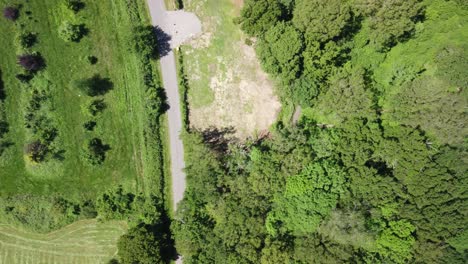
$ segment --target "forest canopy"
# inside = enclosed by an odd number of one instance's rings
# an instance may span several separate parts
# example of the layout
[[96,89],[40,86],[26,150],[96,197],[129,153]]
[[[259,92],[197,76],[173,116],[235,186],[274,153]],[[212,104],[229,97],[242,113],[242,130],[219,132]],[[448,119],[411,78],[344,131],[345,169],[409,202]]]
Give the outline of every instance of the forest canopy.
[[212,148],[214,142],[205,143],[206,135],[193,130],[185,135],[188,189],[178,211],[174,225],[177,247],[188,263],[465,263],[468,258],[468,174],[467,135],[468,77],[467,73],[468,7],[465,1],[445,0],[330,0],[246,0],[240,17],[235,21],[253,41],[263,68],[277,83],[277,92],[284,104],[302,107],[301,119],[296,123],[277,121],[268,137],[243,143],[220,141],[224,148]]

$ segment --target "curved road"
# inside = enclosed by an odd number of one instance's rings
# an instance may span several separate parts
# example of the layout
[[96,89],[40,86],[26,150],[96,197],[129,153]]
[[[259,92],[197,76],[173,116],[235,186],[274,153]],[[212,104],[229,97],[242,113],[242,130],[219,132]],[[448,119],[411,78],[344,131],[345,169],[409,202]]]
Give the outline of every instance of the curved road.
[[[172,50],[160,59],[161,69],[163,80],[163,84],[168,98],[169,108],[168,112],[170,144],[171,165],[172,179],[172,198],[174,209],[175,210],[178,202],[182,200],[186,185],[185,174],[183,170],[185,166],[184,159],[184,153],[183,144],[180,135],[183,127],[180,103],[180,97],[179,92],[176,66],[174,54],[173,54]],[[165,30],[167,27],[168,14],[167,16],[164,0],[147,0],[153,25]],[[169,35],[170,35],[170,32],[164,31]]]

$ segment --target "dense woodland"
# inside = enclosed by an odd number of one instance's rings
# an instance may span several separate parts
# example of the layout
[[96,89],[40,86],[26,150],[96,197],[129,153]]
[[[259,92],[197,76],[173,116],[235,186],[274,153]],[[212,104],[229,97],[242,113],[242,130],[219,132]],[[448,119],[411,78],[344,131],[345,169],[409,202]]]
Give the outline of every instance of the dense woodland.
[[221,133],[192,131],[185,135],[188,190],[175,218],[174,227],[177,248],[184,257],[184,263],[463,263],[468,259],[468,169],[466,116],[468,95],[468,4],[462,0],[246,0],[240,17],[235,21],[249,37],[248,43],[253,43],[263,67],[277,82],[277,91],[284,105],[302,106],[302,118],[295,124],[278,121],[267,138],[238,143],[227,140]]

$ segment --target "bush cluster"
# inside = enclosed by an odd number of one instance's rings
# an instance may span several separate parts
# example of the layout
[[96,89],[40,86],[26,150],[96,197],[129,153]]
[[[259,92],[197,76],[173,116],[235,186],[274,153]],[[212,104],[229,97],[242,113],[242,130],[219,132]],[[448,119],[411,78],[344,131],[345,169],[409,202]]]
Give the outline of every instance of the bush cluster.
[[7,19],[13,21],[17,20],[19,16],[19,11],[16,7],[10,6],[6,7],[5,7],[3,11],[3,16]]
[[105,160],[106,156],[106,152],[110,150],[111,149],[109,145],[105,144],[104,144],[102,140],[98,138],[92,138],[88,143],[85,148],[84,153],[84,157],[87,162],[92,165],[101,165]]
[[26,49],[30,48],[36,44],[37,40],[37,34],[30,32],[23,32],[18,36],[17,41],[21,48]]
[[79,0],[65,0],[65,4],[67,7],[67,8],[71,10],[75,13],[77,13],[85,7],[85,3]]
[[87,34],[87,30],[84,24],[73,24],[67,21],[66,21],[64,22],[63,22],[58,31],[59,37],[68,42],[78,42]]
[[44,68],[45,66],[45,62],[43,58],[40,53],[34,53],[30,54],[26,54],[20,55],[18,57],[18,64],[24,69],[29,72],[33,73],[38,71]]

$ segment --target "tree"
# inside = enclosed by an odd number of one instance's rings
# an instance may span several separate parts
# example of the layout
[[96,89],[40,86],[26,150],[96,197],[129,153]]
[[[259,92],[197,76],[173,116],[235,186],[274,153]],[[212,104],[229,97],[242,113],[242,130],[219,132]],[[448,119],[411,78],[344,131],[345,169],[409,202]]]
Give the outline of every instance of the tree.
[[241,16],[238,21],[241,25],[242,30],[248,34],[252,36],[261,36],[269,29],[276,25],[280,21],[284,19],[285,13],[285,7],[277,0],[247,0],[244,5],[243,9],[241,11]]
[[389,259],[395,263],[407,263],[412,257],[412,248],[415,242],[415,238],[411,235],[415,231],[415,227],[407,221],[403,220],[397,221],[390,221],[386,227],[383,230],[376,241],[377,250],[383,257]]
[[161,244],[159,240],[153,232],[148,227],[144,226],[139,226],[130,229],[128,233],[119,238],[118,245],[118,254],[121,264],[153,264],[164,263],[160,253]]
[[365,72],[361,69],[356,69],[344,68],[329,79],[329,86],[327,91],[321,95],[313,111],[314,113],[314,117],[318,122],[338,126],[342,125],[342,123],[354,118],[365,118],[372,120],[376,118],[375,104],[373,101],[373,94],[366,85],[364,78]]
[[68,42],[78,42],[87,34],[87,30],[83,24],[74,25],[67,21],[63,22],[58,31],[59,37]]
[[288,178],[286,184],[286,189],[282,195],[277,197],[274,201],[273,209],[268,215],[266,221],[266,227],[269,233],[275,236],[282,233],[291,232],[295,235],[305,235],[315,232],[321,222],[331,211],[335,207],[340,195],[345,191],[345,176],[343,171],[339,166],[328,161],[322,162],[315,162],[306,167],[301,174]]
[[292,19],[294,26],[296,27],[305,34],[307,42],[312,41],[324,42],[343,35],[346,28],[349,27],[351,18],[350,7],[346,1],[338,0],[297,0]]
[[[151,26],[141,26],[136,28],[134,32],[134,39],[135,51],[145,57],[150,58],[157,58],[158,55],[158,46],[162,46],[162,43],[158,43],[158,37],[155,28]],[[161,35],[166,33],[160,33]],[[163,41],[165,40],[161,40],[161,42]],[[163,55],[165,54],[160,54]]]
[[468,129],[465,125],[466,121],[466,109],[468,106],[468,90],[464,89],[450,91],[449,84],[439,79],[430,77],[422,77],[403,85],[400,93],[395,93],[389,96],[385,100],[383,119],[391,126],[407,125],[416,128],[420,127],[432,138],[434,142],[446,143],[454,145],[462,143],[465,139]]
[[42,57],[39,53],[35,53],[33,54],[26,54],[18,56],[18,64],[24,68],[26,70],[30,72],[35,72],[42,69],[45,66],[44,61]]
[[15,7],[9,6],[4,8],[3,13],[4,17],[9,20],[14,21],[19,18],[19,10]]
[[96,205],[96,209],[99,217],[105,220],[110,220],[112,219],[117,220],[121,220],[125,219],[129,217],[133,210],[133,204],[135,200],[135,195],[132,193],[126,192],[125,193],[121,185],[118,188],[109,190],[102,194],[97,200]]
[[81,0],[65,0],[65,5],[66,5],[68,9],[72,10],[75,13],[77,13],[86,6],[85,5]]
[[37,35],[34,33],[29,32],[25,33],[21,33],[18,37],[18,40],[17,40],[21,47],[26,49],[27,48],[31,48],[37,41]]
[[88,144],[84,154],[87,161],[92,165],[98,165],[102,164],[105,160],[106,156],[106,152],[110,150],[110,146],[106,144],[103,143],[101,139],[97,138],[93,138]]
[[280,22],[276,25],[267,31],[263,39],[260,40],[257,49],[258,54],[262,63],[263,68],[268,72],[272,74],[279,75],[284,82],[288,83],[300,76],[301,72],[301,56],[304,46],[303,40],[301,34],[289,23]]
[[88,105],[88,110],[91,115],[94,116],[95,116],[100,113],[104,111],[107,107],[107,106],[103,99],[96,99],[98,100],[93,100],[89,106]]
[[406,39],[412,34],[415,28],[415,21],[421,18],[423,10],[423,6],[420,0],[377,0],[378,4],[377,9],[370,18],[370,27],[372,30],[371,40],[385,48],[391,47],[397,44],[397,43]]

